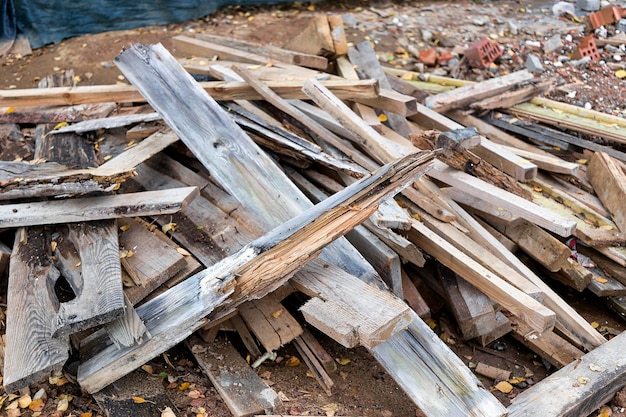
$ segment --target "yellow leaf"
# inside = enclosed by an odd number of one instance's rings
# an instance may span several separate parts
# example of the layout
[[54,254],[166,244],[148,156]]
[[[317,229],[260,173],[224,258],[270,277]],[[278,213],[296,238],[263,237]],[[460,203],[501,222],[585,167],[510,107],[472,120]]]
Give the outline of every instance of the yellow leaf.
[[126,224],[124,225],[123,225],[119,227],[122,232],[124,232],[130,229],[131,227],[131,225],[130,224]]
[[292,356],[285,362],[285,366],[291,367],[295,367],[300,365],[301,362],[300,361],[297,357],[293,356]]
[[310,4],[307,8],[307,10],[311,11],[315,11],[316,9],[315,10],[315,6],[314,4]]
[[29,394],[25,394],[27,395],[24,395],[18,399],[18,404],[19,408],[25,408],[29,406],[32,401],[31,397]]
[[626,70],[621,69],[621,70],[616,71],[615,76],[621,79],[626,78]]
[[598,413],[597,417],[609,417],[612,415],[612,411],[611,407],[607,406],[603,406],[598,412]]
[[51,250],[53,253],[56,249],[58,244],[56,241],[51,241]]
[[581,376],[577,378],[577,382],[582,385],[584,385],[590,382],[590,378],[583,376]]
[[272,313],[272,317],[275,318],[281,317],[280,316],[280,314],[281,316],[284,310],[282,308]]
[[111,155],[107,155],[102,159],[105,161],[107,161],[113,157]]
[[42,411],[45,406],[45,402],[44,399],[40,398],[35,400],[34,400],[29,404],[28,408],[34,412],[38,412]]
[[79,417],[92,417],[93,413],[91,412],[84,412],[86,413],[81,413]]
[[150,374],[153,374],[154,372],[153,367],[151,365],[145,364],[142,367],[141,365],[141,369]]
[[521,377],[513,377],[515,378],[511,378],[506,382],[509,382],[511,384],[518,384],[525,381],[525,378]]
[[388,119],[386,115],[387,114],[381,113],[382,114],[378,115],[378,118],[381,123],[384,122],[386,122]]
[[609,281],[606,279],[601,277],[597,277],[596,276],[595,281],[602,284],[605,284]]
[[12,107],[8,107],[6,113],[9,114],[13,113],[15,111],[15,107],[11,106]]
[[174,232],[176,229],[176,223],[174,223],[170,222],[170,223],[163,225],[161,229],[162,229],[162,232],[166,234],[171,231],[172,232]]
[[184,382],[180,384],[178,388],[181,391],[183,391],[189,388],[190,384],[189,382]]
[[69,126],[70,125],[66,122],[61,122],[56,125],[55,124],[54,130],[57,130],[67,126]]
[[57,406],[57,411],[65,411],[68,409],[69,405],[69,401],[67,397],[61,399],[60,400]]
[[347,358],[336,358],[336,362],[341,365],[344,366],[352,362],[351,361],[351,360]]
[[196,389],[192,390],[187,393],[187,396],[193,399],[196,399],[201,397],[203,395]]
[[588,160],[586,159],[581,159],[583,158],[579,159],[576,162],[583,165],[587,164]]
[[590,324],[592,328],[597,329],[599,327],[599,323],[595,321],[591,322]]
[[513,389],[513,387],[509,382],[505,381],[500,381],[495,387],[497,390],[506,394],[510,393]]

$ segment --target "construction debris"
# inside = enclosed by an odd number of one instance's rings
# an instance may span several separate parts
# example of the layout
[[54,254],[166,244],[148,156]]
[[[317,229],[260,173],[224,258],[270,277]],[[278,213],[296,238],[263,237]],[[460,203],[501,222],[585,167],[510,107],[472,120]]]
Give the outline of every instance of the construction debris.
[[[538,56],[528,54],[525,69],[474,83],[382,67],[370,42],[347,45],[341,17],[319,16],[281,49],[217,36],[173,37],[178,59],[162,45],[131,45],[114,62],[133,86],[63,87],[1,91],[0,106],[16,108],[20,114],[9,134],[23,139],[25,124],[38,121],[36,151],[31,161],[19,161],[19,153],[0,163],[0,232],[0,273],[9,275],[3,384],[8,394],[21,390],[64,370],[112,416],[138,403],[162,401],[159,388],[133,390],[138,370],[183,341],[235,416],[282,412],[285,399],[254,371],[265,361],[277,361],[275,351],[291,342],[326,394],[333,392],[336,364],[307,328],[314,328],[344,347],[364,346],[426,416],[588,415],[623,386],[626,356],[618,349],[622,336],[606,338],[547,283],[559,281],[578,293],[587,290],[616,304],[626,294],[625,133],[626,123],[620,118],[535,96],[552,87]],[[452,313],[461,337],[483,348],[509,333],[558,372],[526,389],[510,368],[482,363],[472,367],[450,349],[453,339],[444,329],[438,334],[425,322],[443,302]],[[505,53],[497,43],[484,38],[464,51],[468,66],[484,71]],[[592,27],[601,15],[606,25],[618,22],[622,10],[613,5],[589,16]],[[226,339],[216,340],[218,333],[236,330],[249,356],[247,362]],[[600,58],[592,34],[577,46],[580,57]],[[77,103],[94,105],[95,119],[84,121],[74,114]],[[511,405],[500,402],[493,390],[515,397]],[[560,36],[544,49],[549,54],[562,48]],[[65,282],[73,297],[63,299],[57,285]],[[96,152],[106,145],[113,158],[99,159]],[[126,103],[126,115],[114,111],[110,103]],[[492,391],[476,377],[477,373],[495,382]],[[71,126],[50,126],[65,114]],[[211,75],[212,81],[197,82],[191,74]],[[81,353],[69,372],[69,352]],[[49,105],[73,106],[51,114]],[[177,407],[165,399],[160,410]]]

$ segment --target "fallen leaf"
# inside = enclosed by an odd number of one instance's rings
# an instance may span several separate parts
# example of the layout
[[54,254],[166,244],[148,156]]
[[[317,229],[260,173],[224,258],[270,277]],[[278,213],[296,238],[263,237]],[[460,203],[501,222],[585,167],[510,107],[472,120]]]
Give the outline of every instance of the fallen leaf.
[[54,130],[57,130],[67,126],[69,126],[70,125],[66,122],[61,122],[56,125],[55,124]]
[[277,310],[271,314],[273,318],[278,318],[283,313],[284,309],[280,308],[282,309]]
[[378,114],[378,118],[381,123],[384,122],[386,122],[388,120],[388,116],[387,118],[386,114],[382,113],[379,116]]
[[602,369],[596,365],[592,363],[590,364],[589,365],[589,369],[594,372],[602,372]]
[[201,397],[203,395],[197,390],[196,389],[189,391],[187,394],[187,396],[193,399],[196,399]]
[[612,411],[611,407],[607,406],[603,406],[598,412],[598,413],[597,417],[608,417],[612,416]]
[[595,277],[595,281],[599,283],[604,284],[608,282],[608,280],[604,278],[600,277]]
[[32,401],[31,397],[29,394],[25,394],[27,395],[24,395],[18,399],[18,404],[19,408],[27,408],[30,404]]
[[144,399],[146,398],[135,396],[137,397],[132,397],[133,401],[137,404],[150,403],[155,404],[154,402]]
[[183,391],[189,388],[190,384],[189,382],[184,382],[180,384],[178,388],[181,391]]
[[599,323],[595,321],[591,322],[590,324],[592,328],[597,329],[599,327]]
[[295,367],[300,365],[301,364],[300,360],[296,357],[295,356],[291,356],[286,362],[285,360],[285,366],[291,367]]
[[65,411],[68,409],[69,405],[69,401],[67,397],[61,398],[57,406],[57,411]]
[[21,413],[18,407],[14,409],[7,409],[7,417],[16,417],[21,416]]
[[347,358],[336,358],[336,362],[341,365],[344,366],[352,362],[351,361],[351,360]]
[[501,392],[506,394],[510,393],[513,389],[513,387],[509,382],[505,381],[500,381],[495,387],[497,390]]
[[150,374],[153,374],[154,372],[153,367],[150,365],[146,364],[142,366],[141,365],[141,369]]
[[84,412],[86,413],[82,413],[78,416],[81,417],[92,417],[93,413],[91,412]]
[[58,245],[59,244],[55,241],[51,241],[50,248],[51,246],[51,250],[53,253],[56,249]]
[[518,384],[525,381],[526,379],[522,377],[516,377],[506,380],[511,384]]
[[186,257],[189,256],[191,256],[191,253],[186,250],[185,249],[181,247],[177,247],[176,250],[178,253]]
[[42,411],[45,406],[45,400],[41,398],[34,400],[29,404],[28,408],[34,412],[38,412]]
[[171,231],[174,232],[176,228],[176,223],[174,223],[170,222],[162,226],[162,232],[166,234]]
[[123,225],[119,227],[122,232],[124,232],[130,229],[131,227],[131,225],[130,224],[126,224],[124,225]]
[[584,385],[590,382],[590,378],[583,376],[579,376],[577,379],[577,381],[579,384]]
[[621,79],[626,78],[626,70],[625,70],[622,69],[615,72],[616,77]]
[[15,111],[15,107],[11,106],[12,107],[8,107],[6,113],[9,114],[13,113]]

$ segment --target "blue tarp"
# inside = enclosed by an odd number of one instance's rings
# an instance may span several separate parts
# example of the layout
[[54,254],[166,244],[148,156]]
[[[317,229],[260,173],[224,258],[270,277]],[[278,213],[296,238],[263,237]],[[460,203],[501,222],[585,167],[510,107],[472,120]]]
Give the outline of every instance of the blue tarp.
[[114,30],[125,30],[143,26],[178,22],[204,17],[222,6],[231,5],[276,4],[282,0],[129,0],[0,0],[3,15],[0,24],[0,36],[4,39],[14,39],[17,33],[23,33],[29,40],[32,48],[38,48],[50,43],[57,43],[64,39],[89,33],[96,33]]

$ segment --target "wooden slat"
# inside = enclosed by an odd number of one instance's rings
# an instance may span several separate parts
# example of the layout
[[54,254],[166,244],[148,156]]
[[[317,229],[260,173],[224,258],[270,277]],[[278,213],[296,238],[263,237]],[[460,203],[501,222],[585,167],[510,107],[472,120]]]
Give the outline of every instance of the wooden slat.
[[285,43],[284,48],[291,50],[303,52],[308,54],[326,56],[331,56],[335,55],[334,43],[329,24],[328,19],[326,15],[317,15],[312,17],[308,25],[299,33]]
[[[0,106],[7,107],[17,107],[39,105],[66,105],[109,102],[114,101],[118,103],[145,102],[145,98],[132,85],[118,85],[61,87],[44,89],[0,90]],[[321,82],[334,92],[340,98],[353,100],[358,98],[371,99],[378,97],[378,82],[374,80],[329,80]],[[198,84],[216,100],[257,100],[261,98],[248,84],[240,82],[219,82],[203,82]],[[268,86],[284,98],[289,99],[307,99],[306,95],[301,91],[302,81],[281,80],[267,82]]]
[[185,208],[199,193],[196,187],[187,187],[171,190],[124,194],[95,197],[79,198],[68,200],[49,201],[0,205],[0,228],[15,227],[60,223],[67,223],[116,218],[121,217],[131,217],[174,213]]
[[580,417],[587,416],[611,399],[616,392],[623,387],[626,368],[626,357],[623,353],[623,345],[626,338],[626,333],[622,333],[603,345],[595,349],[546,378],[518,395],[508,409],[510,417],[532,416],[541,415],[547,417]]
[[273,410],[281,405],[281,401],[275,391],[268,386],[250,367],[231,344],[226,340],[217,340],[213,343],[206,343],[194,336],[188,339],[186,343],[198,363],[210,380],[228,407],[234,417],[240,417],[249,416],[256,413],[264,414],[268,410]]
[[610,212],[614,221],[622,233],[626,233],[626,175],[617,161],[606,154],[602,152],[596,152],[589,163],[587,170],[587,175],[593,186],[595,192]]

